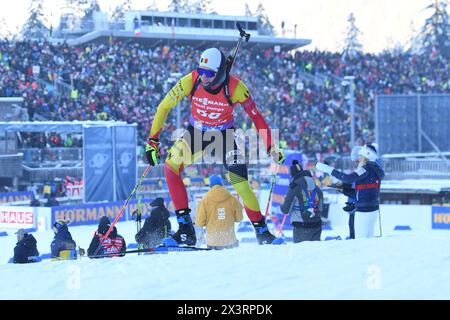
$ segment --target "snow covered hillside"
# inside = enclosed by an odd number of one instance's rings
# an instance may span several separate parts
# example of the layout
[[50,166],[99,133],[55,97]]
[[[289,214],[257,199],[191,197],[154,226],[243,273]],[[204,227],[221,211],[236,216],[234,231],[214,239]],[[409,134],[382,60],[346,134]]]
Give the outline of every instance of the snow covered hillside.
[[[388,234],[380,238],[353,240],[337,240],[275,246],[260,246],[255,243],[242,243],[239,248],[231,250],[200,252],[171,252],[167,254],[136,255],[132,254],[119,258],[92,260],[86,257],[75,261],[52,262],[47,260],[34,264],[19,265],[6,263],[12,255],[16,236],[0,237],[0,299],[200,299],[205,300],[228,299],[385,299],[450,299],[450,234],[446,231],[435,230],[421,233],[401,232]],[[78,245],[87,249],[95,226],[71,227],[71,232]],[[40,254],[49,252],[52,232],[36,232]],[[118,223],[118,230],[129,243],[134,242],[135,224],[131,222]],[[244,236],[251,238],[253,234],[249,233]]]

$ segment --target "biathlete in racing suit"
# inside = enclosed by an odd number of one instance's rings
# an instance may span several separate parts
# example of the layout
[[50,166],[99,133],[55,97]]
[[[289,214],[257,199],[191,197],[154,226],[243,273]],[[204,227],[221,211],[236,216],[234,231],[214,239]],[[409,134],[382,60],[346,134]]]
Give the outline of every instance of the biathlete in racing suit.
[[177,232],[169,238],[163,240],[163,244],[169,246],[176,246],[180,244],[195,245],[196,238],[188,204],[188,196],[181,175],[184,168],[205,155],[205,150],[216,140],[222,140],[222,154],[214,155],[222,161],[227,172],[227,178],[243,201],[246,212],[255,230],[257,239],[259,244],[277,244],[282,242],[271,234],[267,227],[257,199],[248,182],[247,168],[242,153],[237,146],[234,137],[234,120],[233,111],[237,104],[241,105],[254,123],[259,135],[263,138],[268,153],[280,163],[284,162],[284,155],[277,147],[272,145],[272,139],[270,129],[259,111],[246,85],[236,77],[226,72],[227,60],[222,52],[214,47],[204,51],[201,56],[199,67],[190,73],[182,77],[159,104],[152,124],[149,138],[146,145],[146,154],[149,164],[153,166],[158,164],[159,152],[159,137],[169,112],[186,96],[190,99],[191,107],[190,124],[181,138],[174,143],[169,152],[165,162],[165,175],[171,197],[174,203],[179,228]]

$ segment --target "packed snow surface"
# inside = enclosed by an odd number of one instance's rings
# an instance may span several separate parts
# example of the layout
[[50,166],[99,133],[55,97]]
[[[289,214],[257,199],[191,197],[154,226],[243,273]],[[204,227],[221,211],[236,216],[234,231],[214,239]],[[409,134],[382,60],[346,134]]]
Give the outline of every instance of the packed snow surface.
[[[449,232],[443,229],[420,233],[408,231],[392,232],[380,238],[294,243],[279,246],[271,245],[260,246],[255,243],[242,242],[239,248],[219,251],[175,252],[144,255],[130,254],[122,258],[90,259],[85,257],[77,260],[55,262],[48,260],[33,264],[6,264],[12,255],[16,239],[14,235],[0,237],[0,299],[181,299],[207,300],[236,299],[404,299],[450,299],[450,241]],[[79,247],[87,248],[96,226],[82,226],[69,228]],[[38,248],[41,254],[49,252],[53,233],[49,231],[32,233],[38,240]],[[133,222],[122,222],[117,225],[119,233],[123,235],[128,243],[133,243],[136,226]],[[239,238],[253,238],[254,233],[238,233]],[[322,238],[326,235],[332,231],[324,231]],[[293,233],[286,232],[287,237]]]

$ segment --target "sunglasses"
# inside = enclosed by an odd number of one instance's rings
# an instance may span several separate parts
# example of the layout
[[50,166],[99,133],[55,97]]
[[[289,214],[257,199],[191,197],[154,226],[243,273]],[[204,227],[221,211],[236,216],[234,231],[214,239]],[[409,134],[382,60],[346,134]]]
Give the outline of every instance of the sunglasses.
[[216,74],[216,72],[211,70],[200,68],[197,69],[199,76],[200,76],[204,75],[209,78],[211,78],[215,76]]

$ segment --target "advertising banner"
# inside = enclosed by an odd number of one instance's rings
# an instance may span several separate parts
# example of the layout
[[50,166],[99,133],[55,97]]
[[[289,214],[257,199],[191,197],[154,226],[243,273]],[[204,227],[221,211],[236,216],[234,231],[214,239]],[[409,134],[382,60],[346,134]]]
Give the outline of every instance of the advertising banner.
[[[108,216],[112,222],[119,213],[125,201],[115,201],[117,202],[112,202],[92,204],[84,204],[65,206],[51,207],[51,224],[58,220],[69,220],[71,226],[86,225],[96,225],[102,216]],[[121,222],[130,220],[134,220],[132,214],[138,207],[138,200],[131,200],[119,219],[118,221]],[[152,208],[150,204],[155,198],[150,199],[142,199],[140,200],[142,219],[143,220],[149,216]],[[164,199],[166,207],[170,207],[170,197],[165,197]]]
[[432,206],[432,229],[450,229],[450,207],[436,206]]
[[36,218],[35,209],[32,207],[7,206],[6,206],[0,206],[0,229],[16,229],[25,228],[23,229],[35,228],[36,224]]
[[115,158],[115,170],[116,182],[115,186],[116,192],[116,200],[126,200],[136,184],[136,168],[137,170],[136,143],[137,139],[135,126],[114,126],[114,139],[115,150],[114,154]]
[[[52,207],[51,220],[52,225],[56,220],[70,220],[70,226],[85,225],[94,225],[98,224],[99,220],[102,216],[109,216],[112,222],[119,213],[122,206],[123,206],[123,202],[109,202],[107,203],[88,204],[80,205],[76,205]],[[127,213],[124,212],[118,221],[127,221]]]
[[83,127],[84,137],[84,142],[83,146],[84,152],[84,180],[85,184],[84,191],[84,202],[110,201],[114,201],[114,194],[113,181],[114,177],[113,166],[112,135],[112,127]]
[[34,195],[32,191],[22,191],[18,192],[0,193],[0,204],[15,202],[24,201],[31,201]]

